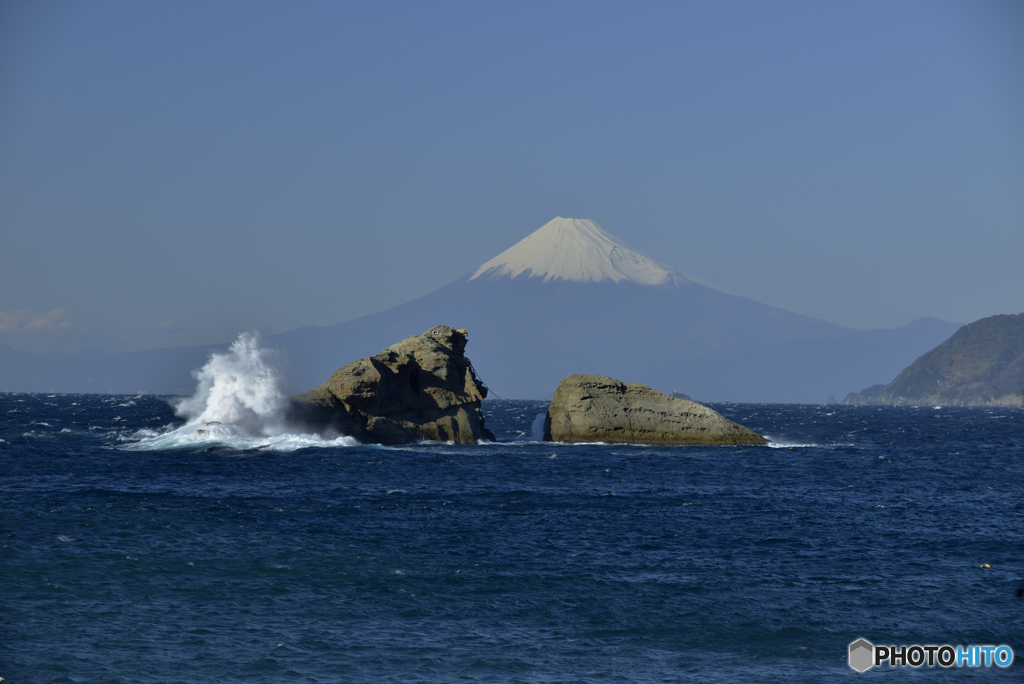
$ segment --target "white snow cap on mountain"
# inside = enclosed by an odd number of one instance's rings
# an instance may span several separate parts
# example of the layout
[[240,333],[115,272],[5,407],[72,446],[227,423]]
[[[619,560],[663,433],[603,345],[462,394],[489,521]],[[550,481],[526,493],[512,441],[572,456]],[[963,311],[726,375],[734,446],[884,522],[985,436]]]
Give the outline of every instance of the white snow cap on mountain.
[[536,231],[478,268],[469,279],[473,280],[484,275],[495,277],[506,276],[512,278],[525,274],[530,278],[539,277],[545,282],[558,279],[579,282],[631,282],[644,285],[659,285],[688,283],[709,286],[702,281],[654,260],[628,246],[593,220],[556,217]]

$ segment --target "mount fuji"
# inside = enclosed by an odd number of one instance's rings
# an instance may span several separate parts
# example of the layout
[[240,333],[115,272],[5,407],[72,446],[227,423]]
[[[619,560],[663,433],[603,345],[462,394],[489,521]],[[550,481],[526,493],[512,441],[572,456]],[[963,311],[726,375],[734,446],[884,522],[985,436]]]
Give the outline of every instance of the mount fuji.
[[542,398],[551,393],[561,379],[572,373],[596,373],[645,384],[669,392],[677,390],[704,401],[729,401],[819,403],[852,387],[864,386],[864,378],[893,378],[913,359],[949,337],[960,325],[925,318],[897,330],[860,331],[779,309],[727,293],[637,251],[592,220],[557,217],[484,264],[446,286],[398,307],[334,326],[299,329],[274,338],[289,350],[297,381],[311,386],[334,370],[342,359],[365,357],[398,340],[439,323],[470,330],[469,353],[480,376],[498,396],[506,398]]
[[[960,325],[925,318],[898,329],[861,331],[776,308],[727,293],[637,251],[592,220],[557,217],[489,261],[444,287],[394,308],[331,326],[301,328],[268,338],[287,352],[294,391],[314,388],[341,366],[439,324],[468,329],[471,343],[467,351],[480,377],[498,398],[542,398],[550,394],[562,378],[573,373],[596,373],[645,384],[665,392],[681,391],[701,401],[818,403],[879,382],[888,382],[916,358],[951,336]],[[193,389],[189,372],[200,365],[211,348],[182,348],[76,358],[52,354],[48,365],[17,351],[22,369],[36,368],[35,389],[21,388],[0,349],[0,391],[89,391],[187,393]],[[102,384],[84,390],[81,377],[106,378]]]

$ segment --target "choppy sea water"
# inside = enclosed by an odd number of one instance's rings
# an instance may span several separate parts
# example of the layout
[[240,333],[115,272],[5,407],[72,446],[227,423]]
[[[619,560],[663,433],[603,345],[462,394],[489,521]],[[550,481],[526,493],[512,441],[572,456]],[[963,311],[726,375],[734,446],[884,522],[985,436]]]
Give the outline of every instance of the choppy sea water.
[[[668,447],[551,444],[529,441],[538,406],[485,402],[485,419],[500,441],[477,446],[430,444],[392,448],[290,435],[263,442],[160,443],[158,438],[182,422],[161,398],[87,395],[0,395],[0,675],[8,682],[300,682],[826,681],[881,676],[1019,681],[1024,659],[1024,456],[1024,411],[1010,408],[869,407],[715,404],[714,409],[772,439],[772,447]],[[860,676],[846,665],[847,645],[860,636],[878,644],[1009,644],[1020,659],[1007,669],[874,669]]]

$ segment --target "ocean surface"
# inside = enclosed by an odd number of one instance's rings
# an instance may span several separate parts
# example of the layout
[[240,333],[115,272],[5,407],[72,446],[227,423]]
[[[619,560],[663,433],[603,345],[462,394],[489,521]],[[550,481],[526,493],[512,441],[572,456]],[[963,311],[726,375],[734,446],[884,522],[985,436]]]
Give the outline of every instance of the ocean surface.
[[[543,405],[485,401],[486,422],[500,441],[476,446],[425,444],[392,448],[290,434],[248,439],[230,430],[183,437],[183,418],[162,398],[143,396],[0,394],[0,675],[6,682],[701,682],[705,681],[822,682],[863,678],[1024,681],[1024,410],[1009,408],[886,407],[715,404],[711,407],[773,440],[771,447],[666,447],[552,444],[533,441],[533,424]],[[1008,644],[1020,660],[1006,669],[875,668],[860,676],[847,665],[847,644],[861,636],[876,644]]]

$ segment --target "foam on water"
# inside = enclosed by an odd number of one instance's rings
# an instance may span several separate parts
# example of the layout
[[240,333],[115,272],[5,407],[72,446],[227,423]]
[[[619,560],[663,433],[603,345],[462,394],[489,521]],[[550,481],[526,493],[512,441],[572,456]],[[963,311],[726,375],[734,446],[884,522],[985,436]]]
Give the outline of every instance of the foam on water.
[[167,449],[225,447],[241,450],[254,450],[290,451],[312,447],[326,447],[357,446],[356,440],[350,437],[342,436],[332,439],[326,439],[317,434],[300,434],[284,432],[280,434],[263,437],[248,435],[233,426],[208,424],[197,429],[193,426],[186,425],[172,431],[154,436],[145,436],[139,441],[126,447],[131,450],[163,450]]
[[780,449],[797,448],[809,448],[818,447],[822,445],[811,443],[777,441],[773,440],[769,437],[766,438],[770,440],[766,446],[770,448]]
[[187,420],[182,426],[159,433],[149,430],[136,433],[138,441],[126,447],[133,450],[154,450],[221,446],[236,449],[257,449],[290,450],[319,446],[354,446],[358,442],[347,436],[325,439],[316,434],[299,434],[290,431],[285,421],[287,399],[280,387],[280,377],[275,364],[275,351],[261,346],[257,334],[247,332],[240,335],[226,353],[214,353],[202,368],[194,372],[198,385],[195,393],[175,405],[175,414]]

